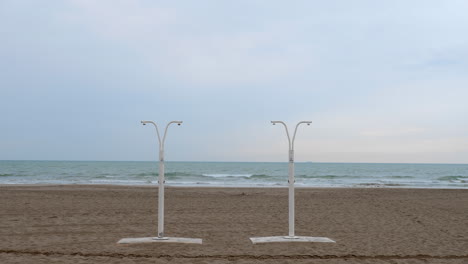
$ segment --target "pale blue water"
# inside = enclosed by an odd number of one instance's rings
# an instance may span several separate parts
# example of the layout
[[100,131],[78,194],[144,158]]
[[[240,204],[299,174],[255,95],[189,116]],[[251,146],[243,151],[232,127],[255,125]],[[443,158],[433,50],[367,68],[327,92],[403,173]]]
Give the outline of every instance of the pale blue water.
[[[296,185],[314,187],[392,187],[415,188],[451,188],[468,189],[468,164],[386,164],[364,163],[296,163]],[[62,161],[0,161],[0,184],[102,184],[125,185],[157,185],[158,164],[154,162]],[[287,186],[288,163],[232,162],[166,162],[166,184],[176,186],[221,186],[238,187]]]

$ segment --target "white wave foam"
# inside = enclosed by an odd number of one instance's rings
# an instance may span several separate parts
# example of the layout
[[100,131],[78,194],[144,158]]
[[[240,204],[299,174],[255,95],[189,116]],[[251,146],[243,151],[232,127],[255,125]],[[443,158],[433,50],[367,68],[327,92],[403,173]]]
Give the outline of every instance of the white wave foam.
[[233,177],[250,177],[254,175],[252,174],[202,174],[203,176],[208,177],[218,178]]

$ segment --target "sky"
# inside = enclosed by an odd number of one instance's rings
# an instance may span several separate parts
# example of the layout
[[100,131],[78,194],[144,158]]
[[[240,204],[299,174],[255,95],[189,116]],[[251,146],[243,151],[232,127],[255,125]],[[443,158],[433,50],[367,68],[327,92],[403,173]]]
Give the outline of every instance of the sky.
[[468,163],[468,1],[460,0],[370,1],[276,1],[268,0],[228,1],[52,0],[48,1],[0,0],[0,160],[156,160],[158,145],[154,127],[140,125],[140,120],[154,120],[163,134],[168,121],[183,120],[182,126],[170,126],[165,143],[166,161],[287,161],[288,143],[284,127],[271,125],[270,120],[281,120],[288,124],[291,135],[298,121],[311,120],[312,126],[299,126],[295,143],[296,161],[329,162],[438,163]]

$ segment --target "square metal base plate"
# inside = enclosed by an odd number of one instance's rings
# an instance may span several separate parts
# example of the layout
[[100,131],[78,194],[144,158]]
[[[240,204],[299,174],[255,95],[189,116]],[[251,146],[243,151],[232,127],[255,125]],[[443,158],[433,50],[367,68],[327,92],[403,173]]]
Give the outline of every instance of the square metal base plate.
[[254,244],[264,243],[285,242],[318,242],[331,243],[335,243],[335,241],[330,239],[331,238],[323,237],[317,237],[297,236],[292,237],[286,236],[273,236],[269,237],[256,237],[250,238],[251,242]]
[[202,244],[202,239],[196,238],[190,238],[170,237],[165,237],[161,238],[155,237],[145,237],[141,238],[123,238],[116,243],[121,244],[142,243],[185,243],[198,244]]

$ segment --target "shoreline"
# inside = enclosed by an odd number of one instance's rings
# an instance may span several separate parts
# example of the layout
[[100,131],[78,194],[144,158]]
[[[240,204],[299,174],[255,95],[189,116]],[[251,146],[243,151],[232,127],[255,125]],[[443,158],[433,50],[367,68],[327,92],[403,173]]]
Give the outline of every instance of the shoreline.
[[[452,187],[454,188],[440,187],[420,187],[400,186],[402,187],[394,186],[372,185],[367,187],[363,186],[357,186],[353,187],[345,186],[295,186],[294,189],[393,189],[397,190],[402,189],[407,189],[411,190],[415,189],[420,190],[468,190],[468,187],[464,188],[460,188]],[[7,184],[1,183],[0,187],[16,186],[19,187],[23,186],[26,187],[39,187],[70,186],[74,186],[78,187],[87,186],[118,187],[129,187],[150,188],[157,187],[159,184],[148,185],[137,185],[115,184],[47,184]],[[275,189],[288,189],[288,185],[278,186],[224,186],[190,185],[185,186],[168,184],[166,183],[164,188],[177,188],[186,189],[188,188],[201,189],[205,188],[210,189],[224,189],[222,188],[231,189]]]

